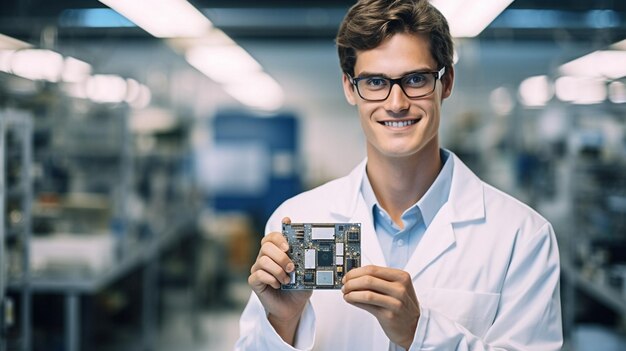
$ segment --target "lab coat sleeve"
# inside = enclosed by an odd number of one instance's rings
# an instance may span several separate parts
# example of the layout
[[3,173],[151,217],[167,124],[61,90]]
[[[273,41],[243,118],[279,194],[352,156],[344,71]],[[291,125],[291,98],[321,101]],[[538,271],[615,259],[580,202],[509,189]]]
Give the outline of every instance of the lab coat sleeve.
[[455,350],[460,351],[501,350],[548,351],[561,349],[562,341],[562,333],[559,282],[560,269],[558,251],[555,235],[550,224],[546,222],[536,234],[526,238],[520,238],[511,259],[502,289],[497,312],[493,322],[483,337],[474,335],[460,324],[452,320],[435,310],[422,307],[422,312],[410,350]]
[[306,305],[302,315],[296,332],[295,345],[292,346],[286,343],[277,333],[273,327],[269,322],[265,311],[261,303],[256,295],[253,292],[249,301],[240,319],[240,336],[235,346],[235,351],[251,351],[274,350],[278,351],[313,350],[315,335],[315,315],[310,302]]
[[[254,292],[253,292],[245,309],[244,310],[240,319],[240,335],[235,347],[235,351],[253,351],[274,350],[278,351],[309,350],[313,349],[315,334],[315,325],[316,319],[314,311],[310,301],[306,305],[301,317],[296,333],[294,346],[289,345],[278,335],[273,326],[269,323],[265,309]],[[281,209],[286,205],[282,204],[272,215],[268,221],[265,228],[265,233],[277,232],[281,232],[281,221],[284,216]]]

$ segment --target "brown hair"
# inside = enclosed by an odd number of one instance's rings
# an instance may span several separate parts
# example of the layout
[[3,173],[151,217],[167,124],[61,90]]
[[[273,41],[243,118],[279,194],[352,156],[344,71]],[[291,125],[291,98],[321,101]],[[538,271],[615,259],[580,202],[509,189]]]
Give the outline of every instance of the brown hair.
[[431,54],[437,63],[439,69],[444,66],[449,69],[452,65],[453,55],[453,44],[446,19],[439,11],[426,0],[360,0],[349,10],[340,26],[336,39],[341,68],[347,74],[354,77],[354,68],[356,61],[356,52],[376,48],[385,40],[398,33],[425,34],[429,37]]

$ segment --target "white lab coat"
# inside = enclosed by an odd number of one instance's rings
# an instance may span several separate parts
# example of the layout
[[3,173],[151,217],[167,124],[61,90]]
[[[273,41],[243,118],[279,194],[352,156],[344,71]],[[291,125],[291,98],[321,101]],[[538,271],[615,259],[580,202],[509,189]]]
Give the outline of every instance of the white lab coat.
[[[526,205],[484,183],[452,153],[454,168],[449,199],[441,208],[426,231],[404,270],[411,275],[422,314],[410,350],[534,350],[541,351],[560,350],[562,335],[559,283],[560,266],[556,239],[550,223]],[[268,322],[265,312],[256,295],[252,294],[240,320],[240,337],[235,350],[341,350],[376,351],[401,349],[391,343],[375,318],[370,313],[345,303],[340,290],[316,290],[313,294],[303,313],[297,332],[295,348],[283,342]],[[348,175],[288,200],[277,209],[267,223],[266,232],[281,231],[281,218],[290,217],[293,222],[362,222],[362,265],[387,266],[373,226],[371,209],[367,208],[360,192],[361,183],[365,169],[366,159]]]

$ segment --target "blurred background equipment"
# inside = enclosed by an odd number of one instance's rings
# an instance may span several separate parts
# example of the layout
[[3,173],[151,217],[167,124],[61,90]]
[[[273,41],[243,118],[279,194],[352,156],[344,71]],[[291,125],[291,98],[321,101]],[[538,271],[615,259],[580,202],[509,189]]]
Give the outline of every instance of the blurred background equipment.
[[[238,317],[250,294],[246,281],[269,215],[284,199],[347,173],[365,156],[365,142],[355,110],[345,102],[333,37],[352,0],[230,1],[4,0],[0,12],[0,274],[0,351],[15,350],[231,350],[238,333]],[[525,201],[553,222],[560,243],[565,350],[626,350],[626,27],[626,1],[555,0],[431,1],[448,17],[455,40],[455,94],[443,104],[440,140],[485,180]]]

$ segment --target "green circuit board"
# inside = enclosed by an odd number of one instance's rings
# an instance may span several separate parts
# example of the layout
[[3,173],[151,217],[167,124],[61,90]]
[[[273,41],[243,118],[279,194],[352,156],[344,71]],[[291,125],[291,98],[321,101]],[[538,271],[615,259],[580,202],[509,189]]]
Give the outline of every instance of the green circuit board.
[[340,289],[343,285],[341,281],[344,275],[353,268],[360,267],[361,259],[361,223],[295,223],[282,225],[282,232],[289,244],[288,254],[296,267],[290,274],[290,283],[281,285],[281,289],[286,290],[331,289]]

